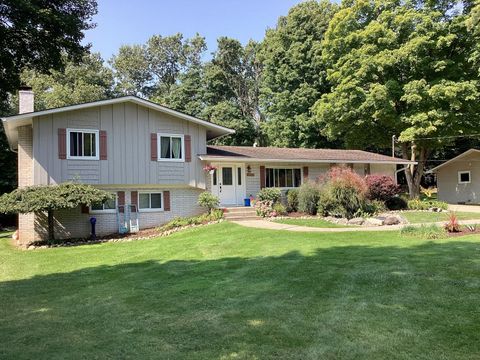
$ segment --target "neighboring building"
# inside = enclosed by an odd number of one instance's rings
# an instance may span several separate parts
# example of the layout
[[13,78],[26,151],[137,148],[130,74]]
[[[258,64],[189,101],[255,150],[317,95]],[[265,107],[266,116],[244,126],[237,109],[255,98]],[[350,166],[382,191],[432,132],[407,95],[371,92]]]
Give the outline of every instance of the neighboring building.
[[436,173],[437,180],[438,198],[443,201],[454,204],[480,204],[480,150],[475,149],[471,149],[451,159],[429,171]]
[[[285,189],[297,187],[307,179],[316,179],[327,171],[333,164],[347,164],[361,174],[378,173],[395,176],[397,164],[409,164],[405,160],[357,150],[294,149],[250,147],[206,146],[208,141],[234,133],[233,130],[184,114],[136,97],[131,96],[33,112],[33,93],[27,89],[19,92],[20,114],[2,119],[10,147],[18,153],[18,187],[43,184],[54,184],[72,180],[77,180],[116,193],[116,200],[104,204],[55,212],[56,238],[87,237],[90,232],[89,218],[93,215],[97,218],[97,234],[102,235],[118,232],[117,213],[118,206],[137,205],[140,228],[155,227],[176,217],[196,215],[203,210],[197,205],[198,195],[203,191],[208,190],[219,196],[223,206],[242,205],[245,197],[255,196],[262,187],[279,187]],[[19,215],[19,243],[24,245],[47,236],[44,214]],[[202,169],[208,164],[215,165],[217,169],[212,176]]]

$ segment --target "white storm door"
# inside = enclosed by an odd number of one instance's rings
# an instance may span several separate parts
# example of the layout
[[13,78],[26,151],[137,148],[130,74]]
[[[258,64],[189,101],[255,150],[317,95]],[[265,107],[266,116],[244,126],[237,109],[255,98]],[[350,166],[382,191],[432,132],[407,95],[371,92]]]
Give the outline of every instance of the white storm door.
[[235,167],[231,166],[222,166],[219,168],[218,179],[219,196],[221,204],[226,205],[232,205],[236,204],[235,174]]

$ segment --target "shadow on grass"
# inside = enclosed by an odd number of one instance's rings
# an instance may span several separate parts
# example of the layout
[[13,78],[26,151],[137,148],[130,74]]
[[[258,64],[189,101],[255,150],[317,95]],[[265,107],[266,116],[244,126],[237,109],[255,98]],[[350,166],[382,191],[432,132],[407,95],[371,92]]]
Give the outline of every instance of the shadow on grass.
[[433,243],[408,248],[347,246],[321,249],[308,256],[293,252],[277,257],[233,258],[199,261],[171,261],[164,263],[154,261],[89,268],[73,272],[34,277],[30,279],[0,283],[0,334],[0,358],[203,358],[207,359],[254,358],[342,359],[479,358],[480,315],[478,309],[480,289],[480,247],[477,243],[463,242]]

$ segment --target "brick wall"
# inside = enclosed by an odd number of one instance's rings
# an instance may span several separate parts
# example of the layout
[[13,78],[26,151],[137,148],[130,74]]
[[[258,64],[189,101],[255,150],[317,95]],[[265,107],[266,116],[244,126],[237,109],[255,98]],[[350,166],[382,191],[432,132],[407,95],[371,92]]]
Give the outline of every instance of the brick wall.
[[[18,187],[33,186],[33,134],[31,125],[18,127]],[[35,214],[20,214],[18,217],[19,238],[16,245],[24,246],[31,242],[35,239]]]

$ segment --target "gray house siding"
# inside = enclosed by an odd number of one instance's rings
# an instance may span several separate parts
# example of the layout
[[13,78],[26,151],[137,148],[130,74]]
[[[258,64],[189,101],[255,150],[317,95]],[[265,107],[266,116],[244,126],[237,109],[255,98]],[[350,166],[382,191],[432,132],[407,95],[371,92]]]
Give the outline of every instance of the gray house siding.
[[[477,152],[465,156],[442,167],[437,170],[437,179],[438,199],[453,204],[460,203],[469,203],[476,204],[480,203],[480,157]],[[470,178],[471,182],[466,184],[458,184],[458,171],[470,171]]]
[[[200,161],[196,155],[206,153],[206,129],[202,126],[129,102],[66,112],[41,117],[33,119],[34,147],[34,184],[52,184],[77,179],[83,182],[95,185],[102,184],[137,184],[186,185],[199,188],[205,188],[205,178]],[[57,132],[59,128],[93,129],[107,131],[107,160],[61,160],[58,156],[58,137]],[[150,157],[150,133],[162,133],[191,135],[192,162],[162,162],[152,161]]]

